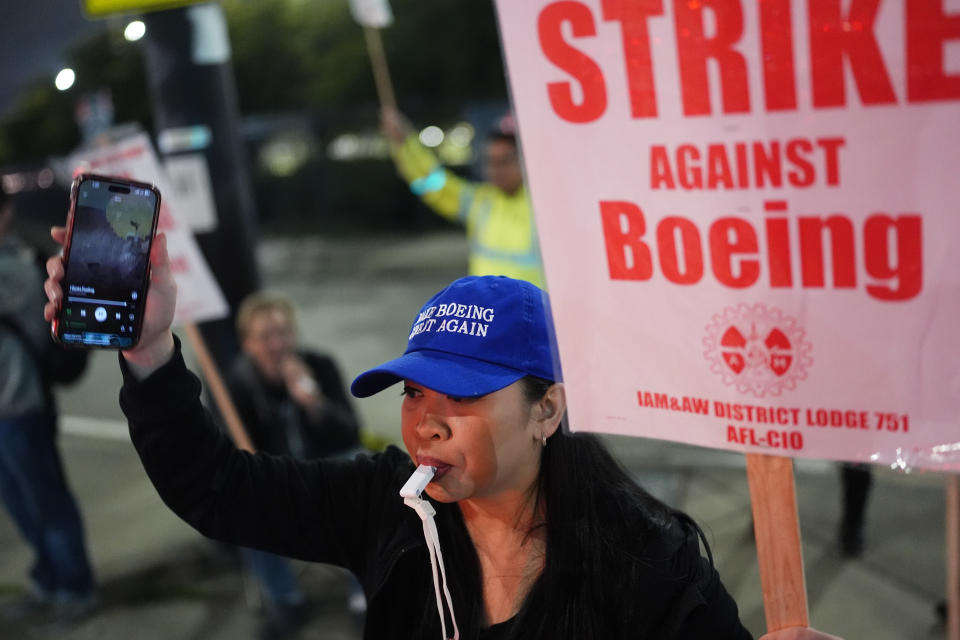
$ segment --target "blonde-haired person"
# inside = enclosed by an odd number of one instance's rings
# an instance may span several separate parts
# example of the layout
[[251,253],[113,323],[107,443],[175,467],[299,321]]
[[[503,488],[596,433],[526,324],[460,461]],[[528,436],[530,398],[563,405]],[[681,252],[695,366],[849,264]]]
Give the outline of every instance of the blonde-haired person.
[[264,291],[251,294],[239,305],[236,323],[242,354],[234,363],[228,376],[229,385],[251,439],[258,450],[289,453],[300,458],[325,457],[353,453],[359,446],[358,423],[335,360],[329,355],[298,347],[296,312],[290,300],[278,292]]
[[[306,460],[325,457],[342,457],[356,454],[360,448],[358,422],[344,387],[337,365],[331,356],[297,347],[296,311],[291,301],[279,292],[261,291],[250,295],[239,305],[236,321],[242,352],[231,367],[227,379],[234,402],[256,450]],[[262,640],[278,640],[292,636],[305,619],[304,598],[288,559],[256,549],[241,548],[242,556],[261,587],[264,619],[260,634]],[[348,606],[352,613],[359,615],[365,611],[365,601],[359,586],[350,580]]]
[[[750,638],[709,557],[702,557],[699,530],[689,517],[662,504],[638,487],[594,436],[569,433],[560,426],[566,409],[565,390],[554,364],[547,294],[528,283],[502,276],[460,278],[430,299],[413,320],[405,354],[357,376],[350,390],[362,398],[402,382],[401,430],[407,453],[393,447],[381,454],[344,461],[303,461],[239,452],[214,428],[199,401],[199,381],[186,368],[170,327],[176,294],[162,240],[153,253],[154,270],[140,346],[121,355],[124,382],[121,398],[136,449],[164,501],[185,520],[211,537],[347,567],[359,576],[370,602],[364,638],[545,639],[745,640]],[[763,640],[829,640],[834,637],[808,629],[786,629],[766,635]],[[46,314],[51,318],[60,297],[61,263],[51,261]]]

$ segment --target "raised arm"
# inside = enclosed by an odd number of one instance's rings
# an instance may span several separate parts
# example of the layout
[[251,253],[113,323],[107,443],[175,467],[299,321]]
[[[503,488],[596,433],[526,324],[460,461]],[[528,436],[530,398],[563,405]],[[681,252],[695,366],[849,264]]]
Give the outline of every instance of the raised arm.
[[120,361],[125,380],[120,395],[121,406],[129,421],[131,438],[148,475],[164,502],[182,519],[208,537],[234,544],[257,548],[305,560],[329,562],[359,570],[370,525],[370,508],[383,509],[370,504],[378,499],[373,484],[390,480],[378,480],[377,461],[367,458],[344,462],[297,461],[288,457],[249,453],[236,448],[200,403],[200,380],[186,369],[176,338],[173,353],[167,362],[142,381],[137,379],[128,362]]
[[464,225],[468,223],[469,214],[476,194],[476,185],[458,176],[443,166],[435,154],[421,144],[417,135],[405,117],[396,109],[385,107],[381,114],[381,127],[390,142],[392,156],[398,171],[410,186],[411,190],[436,212],[446,218]]

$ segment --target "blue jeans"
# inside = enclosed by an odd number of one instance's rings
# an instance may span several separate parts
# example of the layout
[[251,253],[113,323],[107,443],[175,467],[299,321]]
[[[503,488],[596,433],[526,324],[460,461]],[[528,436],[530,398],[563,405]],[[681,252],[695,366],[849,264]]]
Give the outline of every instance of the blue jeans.
[[83,527],[78,507],[68,487],[55,441],[56,431],[56,417],[47,411],[8,419],[0,419],[0,494],[12,519],[23,537],[35,552],[35,562],[30,571],[33,584],[41,596],[64,601],[90,598],[93,592],[93,577],[85,546]]
[[247,566],[256,578],[260,585],[266,608],[296,606],[303,603],[304,597],[298,585],[289,561],[284,557],[258,550],[240,547],[241,553]]

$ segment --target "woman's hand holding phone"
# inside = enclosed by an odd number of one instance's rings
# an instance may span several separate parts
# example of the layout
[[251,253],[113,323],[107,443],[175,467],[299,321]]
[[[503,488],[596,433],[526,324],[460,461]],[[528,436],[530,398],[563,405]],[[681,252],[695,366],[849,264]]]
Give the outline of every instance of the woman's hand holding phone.
[[[139,342],[135,347],[122,352],[131,370],[138,379],[143,379],[171,359],[174,349],[174,343],[171,329],[176,302],[176,283],[171,272],[165,234],[159,233],[151,247],[150,262],[151,267],[150,284],[145,304],[143,322]],[[47,261],[48,278],[43,286],[49,301],[44,308],[44,317],[48,322],[54,319],[63,299],[62,280],[64,275],[63,257],[55,256]],[[51,229],[51,237],[61,245],[65,242],[66,227],[55,227]]]

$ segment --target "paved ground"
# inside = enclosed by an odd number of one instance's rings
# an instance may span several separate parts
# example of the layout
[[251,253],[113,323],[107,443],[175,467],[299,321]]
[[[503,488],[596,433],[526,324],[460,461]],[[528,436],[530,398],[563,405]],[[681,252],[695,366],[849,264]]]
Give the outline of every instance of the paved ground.
[[[234,555],[187,528],[162,505],[145,477],[127,439],[116,402],[119,378],[114,355],[98,353],[83,381],[61,395],[65,415],[62,453],[86,522],[91,553],[101,585],[101,606],[95,615],[70,628],[14,624],[0,619],[0,639],[53,638],[60,640],[242,640],[256,638],[256,589],[244,576]],[[919,640],[946,637],[932,609],[944,592],[944,477],[934,474],[901,474],[878,468],[868,515],[868,547],[861,559],[845,561],[836,550],[835,537],[839,508],[839,481],[835,464],[817,461],[799,461],[796,476],[812,624],[852,640]],[[416,240],[332,241],[316,238],[263,242],[260,258],[266,283],[292,295],[300,306],[304,341],[335,353],[347,377],[400,352],[411,317],[428,296],[464,271],[464,244],[458,234],[441,234]],[[759,637],[764,622],[743,459],[740,455],[642,439],[610,438],[610,444],[650,491],[692,514],[706,530],[724,581],[739,603],[744,622]],[[358,626],[345,612],[344,580],[336,569],[298,564],[312,618],[299,637],[334,640],[359,638]],[[29,555],[4,513],[0,511],[0,606],[23,594]],[[356,404],[369,430],[395,440],[399,397],[383,394]]]

